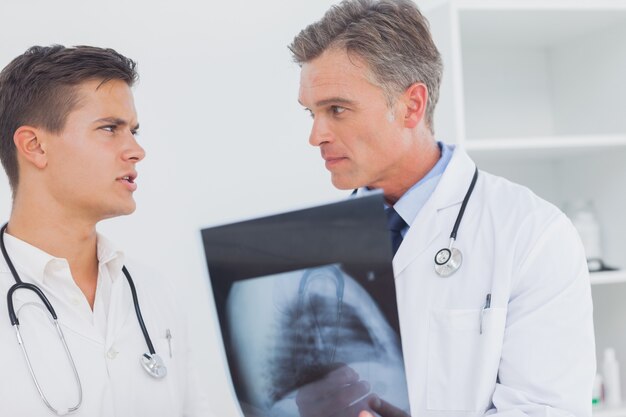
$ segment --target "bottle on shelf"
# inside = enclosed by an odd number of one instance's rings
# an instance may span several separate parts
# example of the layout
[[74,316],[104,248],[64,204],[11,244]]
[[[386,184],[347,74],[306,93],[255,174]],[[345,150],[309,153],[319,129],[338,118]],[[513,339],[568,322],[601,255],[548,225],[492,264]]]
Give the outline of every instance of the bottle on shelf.
[[621,387],[619,369],[619,364],[616,358],[615,351],[614,349],[609,347],[604,350],[603,368],[604,390],[604,396],[606,407],[617,407],[621,406]]
[[585,251],[589,270],[593,272],[610,269],[605,266],[603,260],[603,253],[601,241],[601,228],[597,218],[593,204],[590,200],[585,201],[578,201],[573,204],[570,211],[571,220],[577,231],[583,244]]
[[592,406],[596,407],[603,404],[603,380],[601,374],[596,374],[594,380],[592,391]]

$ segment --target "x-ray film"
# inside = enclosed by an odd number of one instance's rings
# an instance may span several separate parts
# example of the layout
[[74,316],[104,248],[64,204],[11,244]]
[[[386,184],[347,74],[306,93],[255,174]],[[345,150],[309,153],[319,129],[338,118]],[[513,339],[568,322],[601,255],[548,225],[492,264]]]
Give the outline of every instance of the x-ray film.
[[399,329],[390,239],[386,226],[382,193],[340,202],[202,230],[202,235],[226,356],[235,393],[244,416],[292,417],[323,416],[355,417],[377,397],[410,414]]

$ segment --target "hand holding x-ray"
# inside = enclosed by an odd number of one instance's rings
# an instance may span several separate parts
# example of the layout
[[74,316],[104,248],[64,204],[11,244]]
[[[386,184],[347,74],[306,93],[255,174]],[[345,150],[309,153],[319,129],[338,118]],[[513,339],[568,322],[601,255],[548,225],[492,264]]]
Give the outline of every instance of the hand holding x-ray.
[[301,417],[373,417],[377,415],[384,417],[411,417],[406,412],[381,399],[377,394],[370,392],[371,387],[368,382],[360,379],[358,373],[350,367],[343,364],[337,364],[338,367],[323,378],[302,387],[297,391],[296,402]]
[[361,410],[371,410],[368,406],[370,384],[366,381],[360,380],[358,373],[346,365],[338,364],[340,366],[324,377],[300,388],[296,396],[296,402],[301,417],[357,417]]
[[[382,417],[410,417],[410,415],[403,410],[378,397],[375,395],[369,400],[368,404],[376,413]],[[359,417],[373,417],[376,415],[368,411],[364,410],[360,412]]]

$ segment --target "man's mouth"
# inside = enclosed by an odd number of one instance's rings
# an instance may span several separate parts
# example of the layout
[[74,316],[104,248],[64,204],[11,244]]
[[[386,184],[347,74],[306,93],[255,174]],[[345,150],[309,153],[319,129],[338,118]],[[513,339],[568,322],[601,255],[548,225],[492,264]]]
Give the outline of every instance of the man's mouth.
[[117,178],[118,181],[124,181],[133,184],[135,181],[137,177],[137,174],[132,172],[128,174]]
[[137,175],[133,173],[130,173],[130,174],[120,177],[115,181],[118,181],[126,186],[129,191],[134,191],[137,189],[137,185],[135,182]]
[[324,157],[325,163],[326,168],[329,169],[342,162],[347,160],[347,158],[345,157]]

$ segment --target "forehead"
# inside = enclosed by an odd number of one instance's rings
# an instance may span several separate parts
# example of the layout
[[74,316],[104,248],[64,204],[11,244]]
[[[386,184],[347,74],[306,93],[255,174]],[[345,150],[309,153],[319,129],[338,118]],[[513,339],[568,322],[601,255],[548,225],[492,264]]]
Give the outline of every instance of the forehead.
[[75,90],[77,97],[77,105],[72,114],[105,117],[120,117],[126,119],[136,119],[136,113],[133,96],[131,89],[126,82],[119,80],[111,80],[104,82],[101,80],[89,80],[78,85]]
[[360,58],[354,54],[350,54],[344,49],[329,49],[318,57],[302,65],[300,77],[299,102],[308,107],[313,106],[317,102],[333,97],[339,97],[356,101],[361,94],[372,92],[372,90],[382,90],[371,82],[371,77],[368,65]]

